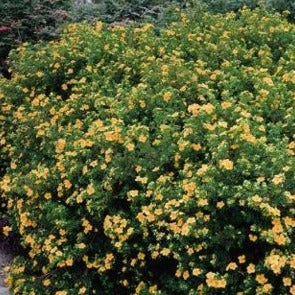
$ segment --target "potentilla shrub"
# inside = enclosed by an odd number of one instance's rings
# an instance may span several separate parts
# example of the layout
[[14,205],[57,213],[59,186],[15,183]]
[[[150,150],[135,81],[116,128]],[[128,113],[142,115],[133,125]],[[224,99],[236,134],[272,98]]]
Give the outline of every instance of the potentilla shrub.
[[179,14],[179,20],[158,34],[150,23],[139,27],[107,26],[99,22],[95,26],[71,24],[60,40],[44,45],[22,46],[11,55],[12,80],[1,80],[0,92],[4,139],[0,143],[11,161],[1,182],[2,197],[7,199],[13,229],[19,232],[25,253],[16,257],[7,280],[13,294],[45,294],[66,295],[89,294],[295,294],[294,277],[295,258],[292,237],[294,225],[294,171],[295,33],[295,26],[278,15],[273,15],[261,10],[251,11],[244,8],[237,17],[231,13],[224,16],[198,12],[198,18]]

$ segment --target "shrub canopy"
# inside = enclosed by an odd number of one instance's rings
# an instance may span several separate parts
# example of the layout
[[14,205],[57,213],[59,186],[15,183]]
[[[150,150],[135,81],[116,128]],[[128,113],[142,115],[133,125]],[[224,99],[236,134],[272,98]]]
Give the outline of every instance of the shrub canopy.
[[32,46],[23,45],[11,54],[12,80],[0,80],[2,155],[10,162],[1,183],[2,198],[6,199],[13,228],[19,232],[25,253],[15,258],[8,282],[14,294],[54,294],[58,295],[99,294],[284,294],[295,292],[292,280],[295,265],[294,246],[291,239],[294,225],[294,105],[295,27],[279,15],[272,15],[262,10],[251,11],[244,8],[238,18],[232,12],[225,16],[202,13],[188,17],[180,13],[177,21],[159,33],[149,23],[139,27],[107,26],[98,21],[95,26],[72,24],[58,41]]

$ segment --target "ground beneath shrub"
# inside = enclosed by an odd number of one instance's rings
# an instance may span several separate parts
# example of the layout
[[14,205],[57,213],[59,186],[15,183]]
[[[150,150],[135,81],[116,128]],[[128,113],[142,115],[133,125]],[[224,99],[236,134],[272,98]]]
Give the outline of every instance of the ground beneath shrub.
[[8,289],[5,286],[4,280],[6,275],[4,270],[3,267],[4,266],[11,263],[12,258],[11,257],[11,256],[5,248],[0,244],[0,294],[3,295],[9,295],[10,293]]

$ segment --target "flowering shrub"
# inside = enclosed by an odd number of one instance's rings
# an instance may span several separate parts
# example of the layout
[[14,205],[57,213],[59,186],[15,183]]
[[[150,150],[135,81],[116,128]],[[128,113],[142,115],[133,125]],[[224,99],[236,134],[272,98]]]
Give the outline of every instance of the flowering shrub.
[[[99,22],[95,26],[73,24],[69,26],[62,38],[47,45],[22,46],[11,55],[12,80],[0,80],[2,151],[9,163],[1,182],[2,198],[6,199],[13,229],[19,232],[25,253],[16,257],[7,281],[14,294],[53,294],[57,295],[102,294],[295,294],[294,279],[295,258],[292,237],[294,222],[294,108],[295,88],[294,71],[295,27],[280,16],[257,10],[243,9],[238,19],[232,12],[224,16],[205,13],[191,18],[180,13],[178,20],[158,34],[150,23],[139,27],[107,26]],[[6,226],[6,235],[12,229]]]

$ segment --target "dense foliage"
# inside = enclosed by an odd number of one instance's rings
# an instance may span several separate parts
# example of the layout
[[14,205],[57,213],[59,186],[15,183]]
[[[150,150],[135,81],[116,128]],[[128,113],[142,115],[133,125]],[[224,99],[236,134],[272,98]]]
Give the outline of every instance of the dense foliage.
[[[14,294],[53,294],[57,295],[106,294],[295,294],[294,277],[295,258],[292,237],[294,225],[294,161],[295,26],[279,16],[260,10],[251,11],[244,9],[237,18],[232,12],[225,16],[202,13],[186,16],[180,13],[179,20],[157,33],[150,23],[139,27],[107,26],[100,22],[93,26],[72,24],[59,41],[31,46],[23,45],[11,55],[12,80],[0,80],[2,154],[10,163],[0,184],[3,199],[7,199],[12,228],[19,232],[26,254],[16,256],[8,282]],[[4,228],[7,236],[11,230],[9,226]]]
[[201,2],[205,3],[209,8],[210,10],[215,12],[224,13],[230,11],[235,11],[243,7],[244,6],[246,6],[250,8],[254,8],[258,6],[259,5],[264,5],[267,9],[282,12],[288,9],[294,19],[295,15],[295,4],[293,0],[237,0],[201,0]]
[[295,2],[292,0],[183,0],[171,0],[167,1],[163,0],[122,0],[118,1],[110,0],[97,0],[90,4],[77,5],[73,7],[70,14],[73,20],[89,20],[98,19],[107,22],[134,20],[142,20],[149,18],[160,23],[165,23],[165,13],[171,5],[181,8],[190,8],[200,5],[204,5],[210,11],[216,13],[225,13],[231,11],[236,11],[245,6],[253,9],[261,5],[265,6],[270,11],[275,11],[282,12],[287,10],[290,12],[289,19],[294,21],[295,17]]
[[73,6],[72,15],[74,19],[82,20],[83,19],[88,19],[90,20],[94,18],[110,23],[114,22],[130,20],[136,20],[136,21],[144,19],[147,17],[157,18],[158,15],[170,6],[172,5],[176,6],[180,8],[185,8],[187,5],[192,4],[193,0],[184,0],[186,1],[178,0],[127,0],[121,0],[117,1],[111,0],[105,0],[103,1],[93,1],[93,3],[89,3],[87,4],[83,3],[79,5]]

